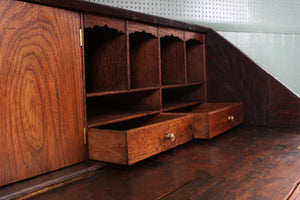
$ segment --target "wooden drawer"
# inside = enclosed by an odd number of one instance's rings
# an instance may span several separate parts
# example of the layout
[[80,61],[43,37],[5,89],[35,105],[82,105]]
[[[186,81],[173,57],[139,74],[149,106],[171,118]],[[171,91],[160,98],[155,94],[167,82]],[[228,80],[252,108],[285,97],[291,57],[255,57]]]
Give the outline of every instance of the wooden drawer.
[[129,165],[133,164],[139,161],[161,152],[177,146],[193,139],[194,133],[193,127],[191,126],[194,119],[192,115],[168,114],[167,113],[128,121],[109,125],[99,128],[92,128],[88,129],[88,134],[89,156],[90,159],[120,164]]
[[180,112],[187,113],[194,113],[194,118],[195,118],[193,126],[195,130],[195,138],[211,138],[216,136],[244,122],[244,107],[243,103],[204,103],[200,105],[188,108],[182,109],[181,108]]

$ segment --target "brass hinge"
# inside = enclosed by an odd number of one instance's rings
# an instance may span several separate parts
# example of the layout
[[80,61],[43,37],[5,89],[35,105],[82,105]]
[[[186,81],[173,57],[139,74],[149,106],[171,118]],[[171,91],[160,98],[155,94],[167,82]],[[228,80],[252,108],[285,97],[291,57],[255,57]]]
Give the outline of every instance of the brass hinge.
[[84,126],[84,144],[87,144],[87,137],[86,132],[86,128]]
[[80,47],[84,46],[83,45],[83,31],[84,30],[80,29]]

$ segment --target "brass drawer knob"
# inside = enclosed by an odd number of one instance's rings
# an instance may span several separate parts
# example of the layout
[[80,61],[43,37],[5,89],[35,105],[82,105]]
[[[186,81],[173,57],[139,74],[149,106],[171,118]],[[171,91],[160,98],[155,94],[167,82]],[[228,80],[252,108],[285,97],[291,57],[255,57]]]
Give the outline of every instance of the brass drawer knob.
[[173,141],[175,140],[175,134],[174,133],[170,133],[166,135],[165,138],[170,140]]
[[234,121],[234,116],[228,116],[228,121]]

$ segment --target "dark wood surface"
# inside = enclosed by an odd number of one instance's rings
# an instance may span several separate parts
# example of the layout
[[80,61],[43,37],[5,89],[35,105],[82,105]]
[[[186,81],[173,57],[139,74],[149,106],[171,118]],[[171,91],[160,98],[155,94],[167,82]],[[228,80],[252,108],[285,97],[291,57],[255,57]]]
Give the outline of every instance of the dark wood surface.
[[17,182],[6,186],[0,187],[0,200],[16,199],[33,196],[48,190],[52,190],[63,185],[69,184],[93,173],[98,169],[107,165],[101,162],[87,161],[82,163],[58,170],[44,175],[32,178],[26,181]]
[[300,127],[300,98],[294,94],[279,82],[263,70],[244,54],[214,31],[210,31],[206,36],[207,63],[208,95],[207,93],[208,102],[235,102],[239,101],[245,103],[245,122],[248,124],[264,126],[281,127]]
[[269,98],[268,96],[269,101],[268,106],[267,121],[266,125],[269,126],[279,126],[296,127],[300,127],[300,100],[299,98],[280,83],[272,77],[270,77],[269,82]]
[[[156,35],[153,35],[150,31],[149,32],[134,32],[129,34],[130,58],[130,88],[139,88],[155,86],[159,86],[159,69],[158,48],[157,33],[157,29],[155,29]],[[139,31],[138,27],[135,26],[130,28],[136,31]],[[141,31],[143,30],[143,25]]]
[[84,116],[83,107],[83,89],[81,51],[79,40],[80,18],[79,13],[60,9],[21,2],[8,0],[0,0],[0,42],[1,46],[0,53],[0,72],[1,76],[0,83],[0,148],[0,185],[6,184],[54,170],[85,160],[85,150],[83,139]]
[[206,66],[205,60],[206,62],[205,55],[205,48],[204,44],[194,40],[191,40],[186,42],[186,62],[187,78],[187,82],[207,81],[206,80],[205,70]]
[[30,199],[82,199],[146,199],[250,199],[281,200],[285,198],[293,191],[300,176],[300,129],[274,128],[249,127],[239,127],[210,140],[196,140],[128,167],[113,165],[98,170],[94,175]]
[[[84,29],[85,55],[85,64],[86,86],[87,93],[95,92],[108,91],[120,90],[129,88],[129,82],[127,74],[127,56],[126,36],[125,32],[118,32],[117,30],[104,27],[96,27],[92,29]],[[121,21],[121,22],[125,28],[125,21]],[[110,27],[110,24],[107,25]]]

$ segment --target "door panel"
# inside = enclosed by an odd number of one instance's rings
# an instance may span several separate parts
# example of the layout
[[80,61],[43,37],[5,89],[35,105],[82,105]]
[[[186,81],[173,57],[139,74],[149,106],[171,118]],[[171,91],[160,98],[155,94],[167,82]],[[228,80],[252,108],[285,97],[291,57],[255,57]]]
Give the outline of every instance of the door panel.
[[28,3],[11,0],[0,0],[0,7],[0,127],[0,185],[6,184],[34,176],[73,164],[85,160],[85,154],[83,140],[84,114],[83,107],[83,89],[82,70],[81,49],[79,45],[79,39],[80,17],[79,13]]

